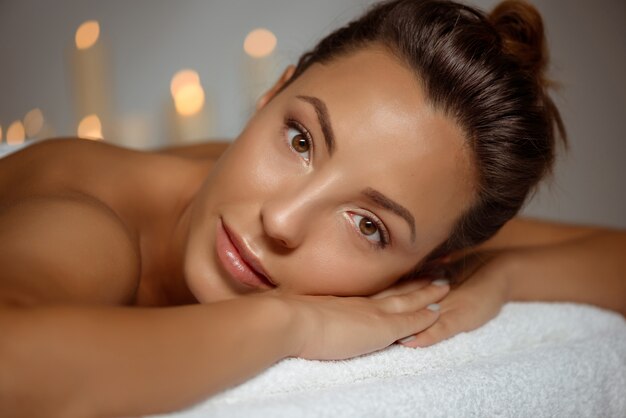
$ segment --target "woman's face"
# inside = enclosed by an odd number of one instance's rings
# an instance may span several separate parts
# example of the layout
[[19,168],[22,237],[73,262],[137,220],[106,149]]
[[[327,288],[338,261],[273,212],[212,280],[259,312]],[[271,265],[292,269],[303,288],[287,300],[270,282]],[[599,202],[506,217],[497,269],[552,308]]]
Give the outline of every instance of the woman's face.
[[321,65],[315,64],[281,92],[259,108],[238,138],[217,163],[192,203],[190,225],[185,257],[185,272],[188,285],[198,300],[203,303],[233,298],[246,293],[268,291],[267,287],[248,286],[234,279],[218,254],[225,241],[222,225],[256,256],[280,292],[297,294],[368,295],[388,287],[448,237],[454,222],[469,204],[473,195],[470,156],[461,131],[453,121],[429,106],[414,74],[382,47],[370,47]]

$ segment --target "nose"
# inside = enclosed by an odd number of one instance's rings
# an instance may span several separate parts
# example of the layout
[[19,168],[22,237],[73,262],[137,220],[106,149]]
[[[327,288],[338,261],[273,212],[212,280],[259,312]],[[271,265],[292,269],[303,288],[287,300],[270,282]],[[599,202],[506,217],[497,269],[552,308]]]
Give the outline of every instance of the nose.
[[279,246],[291,249],[298,247],[304,238],[309,227],[314,224],[320,203],[311,190],[301,189],[295,192],[284,191],[273,196],[265,202],[260,211],[261,222],[263,226],[265,234]]

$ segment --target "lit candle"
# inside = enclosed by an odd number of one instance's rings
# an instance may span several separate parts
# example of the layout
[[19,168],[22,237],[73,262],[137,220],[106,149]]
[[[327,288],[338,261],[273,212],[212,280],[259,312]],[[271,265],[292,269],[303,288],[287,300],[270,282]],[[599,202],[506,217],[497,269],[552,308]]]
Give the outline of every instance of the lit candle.
[[269,88],[278,69],[278,65],[275,54],[275,50],[277,45],[277,37],[270,31],[263,28],[259,28],[249,32],[244,41],[243,48],[246,55],[244,65],[247,99],[250,110],[254,109],[256,102],[261,95]]
[[79,122],[77,130],[77,136],[81,138],[95,140],[99,140],[103,139],[101,122],[99,118],[95,113],[90,115],[86,116]]
[[170,105],[173,122],[173,128],[171,134],[172,138],[172,142],[181,144],[205,140],[212,135],[211,128],[213,126],[212,113],[212,106],[206,95],[197,72],[190,69],[186,69],[178,72],[173,76],[170,85],[173,107]]
[[75,102],[75,117],[79,124],[92,115],[97,115],[99,128],[94,131],[94,118],[89,119],[91,134],[98,133],[102,137],[103,124],[105,132],[110,124],[110,94],[111,90],[108,75],[107,61],[104,47],[100,38],[100,27],[98,21],[90,20],[81,24],[75,33],[75,45],[71,54],[72,82],[73,94]]
[[21,121],[17,120],[10,124],[7,130],[6,137],[7,144],[12,145],[20,145],[24,142],[25,138],[25,132],[24,127]]

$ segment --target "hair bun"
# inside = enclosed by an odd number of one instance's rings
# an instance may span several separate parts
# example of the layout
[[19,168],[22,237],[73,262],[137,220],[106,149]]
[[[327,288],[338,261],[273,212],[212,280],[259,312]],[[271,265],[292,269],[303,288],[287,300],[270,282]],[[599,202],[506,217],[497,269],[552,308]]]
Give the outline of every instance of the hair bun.
[[521,0],[505,0],[498,4],[488,16],[502,40],[502,45],[504,52],[515,57],[522,69],[527,70],[543,91],[542,98],[543,105],[551,122],[556,129],[564,144],[567,148],[567,136],[564,124],[556,106],[546,92],[547,88],[557,88],[559,85],[546,77],[546,71],[549,61],[547,44],[542,17],[536,8],[528,2]]
[[527,2],[519,0],[505,0],[497,5],[489,15],[489,19],[500,34],[505,52],[515,56],[522,67],[533,73],[537,79],[543,85],[548,84],[543,75],[548,63],[548,55],[542,18],[536,8]]

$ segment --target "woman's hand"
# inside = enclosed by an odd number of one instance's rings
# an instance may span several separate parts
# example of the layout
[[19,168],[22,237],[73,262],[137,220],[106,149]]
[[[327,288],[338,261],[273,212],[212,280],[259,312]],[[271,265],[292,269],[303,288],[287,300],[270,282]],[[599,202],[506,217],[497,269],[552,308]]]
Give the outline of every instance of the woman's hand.
[[453,284],[452,289],[446,297],[439,303],[441,308],[439,318],[431,327],[416,334],[416,339],[402,343],[410,347],[422,347],[429,346],[453,336],[459,333],[473,330],[483,325],[492,319],[500,312],[501,308],[509,299],[509,284],[504,266],[506,255],[506,251],[493,251],[473,253],[461,256],[455,260],[443,265],[446,277],[450,277]]
[[426,308],[442,299],[448,293],[449,285],[433,285],[426,281],[412,284],[411,289],[399,294],[374,297],[348,297],[295,295],[276,293],[257,295],[264,297],[275,297],[285,301],[295,321],[299,343],[293,355],[301,358],[322,360],[345,359],[383,349],[398,340],[426,329],[438,320],[439,314],[436,307]]

